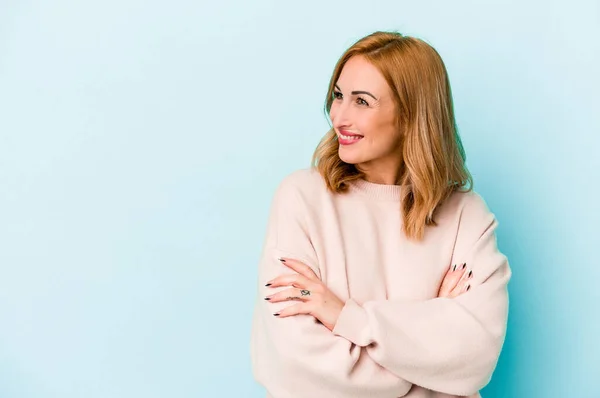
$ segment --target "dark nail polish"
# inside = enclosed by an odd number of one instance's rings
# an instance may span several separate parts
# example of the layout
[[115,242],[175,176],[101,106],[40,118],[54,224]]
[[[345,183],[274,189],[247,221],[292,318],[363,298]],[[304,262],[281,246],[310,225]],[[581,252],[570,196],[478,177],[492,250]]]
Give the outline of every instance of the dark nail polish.
[[265,297],[264,300],[271,300],[271,298],[267,297]]
[[285,263],[286,260],[282,258],[279,258],[279,262],[280,261]]
[[281,314],[278,313],[276,313],[272,315],[276,316],[279,316]]
[[462,269],[466,268],[466,263],[463,263],[462,268]]
[[468,291],[470,289],[470,285],[468,285],[466,290]]
[[454,272],[456,269],[456,265],[454,265],[453,270]]
[[469,271],[468,277],[471,277],[472,275],[472,271],[473,270]]
[[271,286],[271,283],[269,283],[265,285],[266,287]]

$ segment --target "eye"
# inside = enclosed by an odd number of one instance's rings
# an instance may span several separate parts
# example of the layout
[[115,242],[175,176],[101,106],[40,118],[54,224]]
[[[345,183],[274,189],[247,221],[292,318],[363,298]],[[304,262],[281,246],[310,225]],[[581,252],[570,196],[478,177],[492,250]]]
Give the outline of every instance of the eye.
[[367,106],[369,105],[363,98],[359,97],[357,97],[357,100],[360,105],[364,105]]
[[[361,97],[357,97],[357,104],[365,106],[369,106],[369,104],[365,99]],[[333,98],[336,99],[342,99],[342,93],[338,91],[333,91]]]

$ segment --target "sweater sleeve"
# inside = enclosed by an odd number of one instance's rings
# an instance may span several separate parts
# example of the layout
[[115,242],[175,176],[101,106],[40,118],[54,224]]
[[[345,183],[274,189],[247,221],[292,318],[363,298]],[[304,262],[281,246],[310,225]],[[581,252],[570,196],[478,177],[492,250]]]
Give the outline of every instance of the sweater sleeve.
[[347,301],[333,330],[335,335],[344,337],[366,350],[370,357],[387,369],[413,383],[428,389],[454,395],[473,395],[488,383],[497,363],[505,337],[508,313],[508,299],[507,284],[512,274],[506,257],[498,251],[495,232],[498,223],[479,194],[472,193],[468,197],[460,215],[452,264],[467,263],[467,269],[474,270],[470,290],[455,298],[436,298],[424,301],[397,300],[367,301],[361,305],[352,299]]
[[375,362],[366,352],[365,347],[360,347],[343,337],[337,336],[310,315],[299,315],[283,318],[272,315],[279,310],[296,303],[292,301],[273,303],[264,300],[265,296],[290,287],[274,288],[264,287],[267,281],[280,275],[295,272],[279,262],[278,257],[283,256],[297,259],[309,265],[317,275],[321,277],[314,248],[306,231],[305,215],[298,191],[288,179],[284,179],[275,194],[271,207],[265,242],[259,263],[258,294],[254,308],[250,349],[253,375],[256,381],[265,387],[270,397],[281,398],[345,397],[350,398],[379,397],[400,397],[407,393],[412,385]]

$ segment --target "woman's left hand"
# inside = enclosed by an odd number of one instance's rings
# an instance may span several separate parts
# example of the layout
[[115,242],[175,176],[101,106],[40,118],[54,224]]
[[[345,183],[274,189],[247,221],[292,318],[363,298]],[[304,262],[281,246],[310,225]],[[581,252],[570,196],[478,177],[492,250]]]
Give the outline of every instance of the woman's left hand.
[[301,302],[285,308],[275,315],[281,318],[302,314],[307,314],[314,317],[330,330],[333,330],[345,303],[332,293],[323,283],[312,270],[309,266],[300,261],[288,258],[281,258],[280,261],[291,269],[297,272],[297,274],[288,274],[277,277],[266,284],[272,288],[286,286],[294,286],[264,298],[272,303],[292,300]]

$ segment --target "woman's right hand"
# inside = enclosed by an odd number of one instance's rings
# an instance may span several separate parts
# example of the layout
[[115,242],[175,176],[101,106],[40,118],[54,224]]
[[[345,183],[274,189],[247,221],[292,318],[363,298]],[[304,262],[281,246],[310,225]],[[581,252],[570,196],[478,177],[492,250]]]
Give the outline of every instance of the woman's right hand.
[[469,282],[473,275],[472,271],[468,269],[464,263],[463,264],[453,265],[449,268],[445,276],[438,293],[438,297],[454,298],[468,291],[470,288]]

